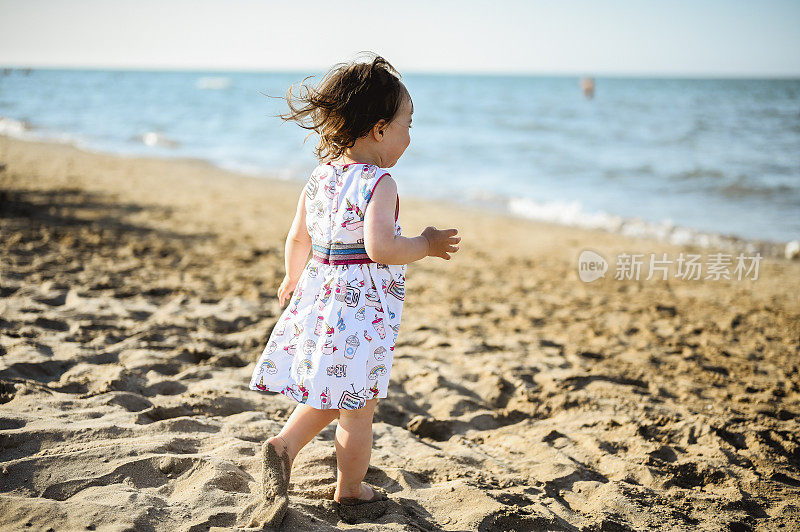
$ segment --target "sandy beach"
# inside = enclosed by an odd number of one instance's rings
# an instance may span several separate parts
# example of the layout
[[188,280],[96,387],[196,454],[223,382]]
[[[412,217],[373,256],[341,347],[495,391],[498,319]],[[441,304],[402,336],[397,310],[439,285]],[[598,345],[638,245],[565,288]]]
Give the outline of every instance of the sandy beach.
[[[294,466],[284,530],[799,530],[800,519],[800,262],[769,256],[761,260],[757,279],[615,279],[613,269],[593,283],[578,279],[578,254],[589,248],[611,261],[621,253],[700,254],[705,259],[715,250],[673,246],[654,241],[524,220],[461,206],[400,197],[399,221],[406,236],[415,236],[428,225],[459,228],[462,249],[449,261],[431,257],[408,266],[405,306],[388,398],[377,403],[371,466],[365,479],[390,493],[391,509],[375,523],[345,524],[331,508],[335,483],[334,422],[298,454]],[[0,139],[0,530],[228,530],[260,491],[260,443],[279,431],[296,403],[284,396],[247,390],[252,368],[281,311],[275,292],[283,276],[283,245],[303,183],[246,177],[198,161],[130,158],[84,152],[72,146]]]

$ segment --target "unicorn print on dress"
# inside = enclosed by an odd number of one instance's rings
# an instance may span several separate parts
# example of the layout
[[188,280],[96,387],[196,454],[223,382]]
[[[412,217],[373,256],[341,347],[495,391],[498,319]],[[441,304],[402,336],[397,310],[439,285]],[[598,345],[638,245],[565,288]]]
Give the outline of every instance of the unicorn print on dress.
[[345,210],[345,219],[341,224],[347,231],[355,231],[362,228],[364,224],[364,213],[359,209],[357,204],[353,204],[347,198],[346,200],[347,206]]
[[371,398],[373,398],[377,396],[379,392],[379,389],[377,384],[377,380],[371,385],[372,386],[368,389],[371,394]]
[[325,342],[322,347],[322,353],[328,355],[333,354],[338,348],[334,344],[333,336],[334,338],[335,329],[326,324],[326,337]]
[[298,385],[290,385],[286,387],[282,393],[288,396],[301,403],[305,403],[308,399],[309,393],[307,389],[302,383]]

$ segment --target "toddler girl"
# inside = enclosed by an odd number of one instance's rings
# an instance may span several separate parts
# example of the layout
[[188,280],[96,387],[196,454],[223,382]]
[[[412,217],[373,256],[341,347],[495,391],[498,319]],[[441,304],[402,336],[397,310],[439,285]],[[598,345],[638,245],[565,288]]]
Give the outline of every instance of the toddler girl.
[[[386,511],[387,493],[363,482],[371,455],[373,415],[377,399],[387,397],[393,354],[403,309],[406,264],[430,256],[450,259],[460,240],[455,229],[440,230],[430,226],[413,239],[401,236],[396,182],[386,170],[394,166],[410,143],[413,102],[397,71],[383,58],[375,55],[369,62],[340,63],[333,67],[314,89],[301,85],[300,96],[293,96],[290,87],[286,99],[291,112],[280,117],[317,132],[321,138],[315,152],[319,162],[299,196],[297,210],[285,244],[286,274],[277,292],[282,308],[289,293],[294,292],[272,331],[252,374],[250,389],[281,393],[299,403],[281,431],[262,446],[264,475],[264,499],[259,501],[243,526],[279,526],[289,505],[287,493],[292,463],[299,450],[333,420],[338,420],[335,438],[338,475],[333,498],[340,516],[350,522],[358,518],[372,519]],[[305,263],[311,250],[313,259]]]

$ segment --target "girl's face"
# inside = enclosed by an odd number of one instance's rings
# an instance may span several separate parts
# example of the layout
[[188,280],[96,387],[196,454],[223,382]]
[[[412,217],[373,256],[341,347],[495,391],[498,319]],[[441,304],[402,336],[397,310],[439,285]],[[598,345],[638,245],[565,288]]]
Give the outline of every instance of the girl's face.
[[407,93],[395,117],[391,122],[384,130],[383,140],[380,144],[382,147],[382,160],[387,162],[382,165],[385,167],[393,167],[410,144],[410,130],[412,121],[413,105],[410,97]]

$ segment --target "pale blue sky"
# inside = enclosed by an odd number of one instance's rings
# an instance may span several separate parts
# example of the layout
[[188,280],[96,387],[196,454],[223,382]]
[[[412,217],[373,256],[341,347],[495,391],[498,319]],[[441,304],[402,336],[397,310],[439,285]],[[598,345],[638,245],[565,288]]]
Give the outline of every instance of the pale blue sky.
[[427,1],[381,2],[304,0],[300,2],[235,0],[0,0],[0,66],[22,66],[209,69],[214,70],[323,70],[366,49],[383,55],[403,73],[428,71],[614,75],[761,76],[800,77],[800,0],[588,1]]

